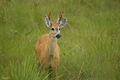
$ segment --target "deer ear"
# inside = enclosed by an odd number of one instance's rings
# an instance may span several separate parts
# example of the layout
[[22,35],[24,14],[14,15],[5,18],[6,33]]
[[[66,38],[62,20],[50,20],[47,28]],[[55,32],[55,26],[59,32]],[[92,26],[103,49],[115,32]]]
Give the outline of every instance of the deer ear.
[[48,17],[45,17],[45,24],[46,24],[49,29],[51,25],[50,19],[49,21]]
[[61,28],[62,28],[66,25],[67,21],[66,17],[65,19],[63,19],[61,20],[59,25],[60,27]]

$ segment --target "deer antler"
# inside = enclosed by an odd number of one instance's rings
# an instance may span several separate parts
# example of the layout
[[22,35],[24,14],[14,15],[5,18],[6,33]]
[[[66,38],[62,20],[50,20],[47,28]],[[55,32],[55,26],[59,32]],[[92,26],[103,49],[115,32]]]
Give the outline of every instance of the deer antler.
[[45,18],[46,16],[50,21],[51,12],[49,12],[48,17],[46,14]]
[[60,21],[62,18],[63,11],[62,13],[62,10],[59,14],[58,18],[57,23],[60,23]]

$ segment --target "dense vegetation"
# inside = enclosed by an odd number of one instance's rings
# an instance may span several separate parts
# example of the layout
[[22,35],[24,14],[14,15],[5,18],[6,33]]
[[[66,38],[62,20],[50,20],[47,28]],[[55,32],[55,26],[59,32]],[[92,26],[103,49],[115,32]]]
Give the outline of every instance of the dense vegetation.
[[56,22],[56,21],[59,11],[63,11],[64,15],[63,16],[67,18],[68,22],[66,26],[62,29],[61,30],[62,37],[59,39],[58,43],[60,47],[61,51],[60,58],[60,65],[58,71],[58,80],[120,80],[120,0],[0,0],[0,80],[39,80],[41,79],[41,75],[36,71],[36,63],[34,47],[37,39],[42,35],[49,32],[49,30],[46,26],[44,22],[44,18],[46,14],[47,14],[50,10],[52,14],[51,17],[52,21]]

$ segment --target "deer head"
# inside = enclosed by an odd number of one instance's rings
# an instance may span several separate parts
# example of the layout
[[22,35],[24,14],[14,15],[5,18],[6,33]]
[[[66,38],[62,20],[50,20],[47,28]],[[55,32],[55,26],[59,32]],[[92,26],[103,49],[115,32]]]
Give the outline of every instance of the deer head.
[[50,32],[51,38],[56,39],[56,38],[60,38],[61,37],[60,33],[60,29],[64,27],[67,22],[67,19],[65,18],[62,19],[62,12],[60,12],[58,16],[58,18],[56,24],[54,24],[50,21],[50,17],[51,13],[47,14],[49,15],[45,17],[45,22],[46,26],[50,29]]

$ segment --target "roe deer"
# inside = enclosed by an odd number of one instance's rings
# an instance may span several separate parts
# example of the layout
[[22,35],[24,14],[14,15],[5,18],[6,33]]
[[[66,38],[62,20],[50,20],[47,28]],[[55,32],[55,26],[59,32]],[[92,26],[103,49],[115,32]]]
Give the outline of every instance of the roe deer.
[[52,75],[55,80],[57,73],[57,69],[59,65],[59,55],[60,51],[59,47],[57,43],[57,38],[58,40],[61,36],[60,33],[60,29],[64,27],[67,22],[67,21],[66,17],[65,19],[62,19],[62,13],[61,11],[58,17],[57,22],[58,23],[54,24],[50,21],[50,12],[49,15],[45,17],[45,23],[50,30],[50,33],[48,34],[42,35],[38,40],[35,47],[35,50],[38,62],[39,62],[41,69],[41,71],[45,71],[47,69],[51,72],[52,72],[53,75]]

